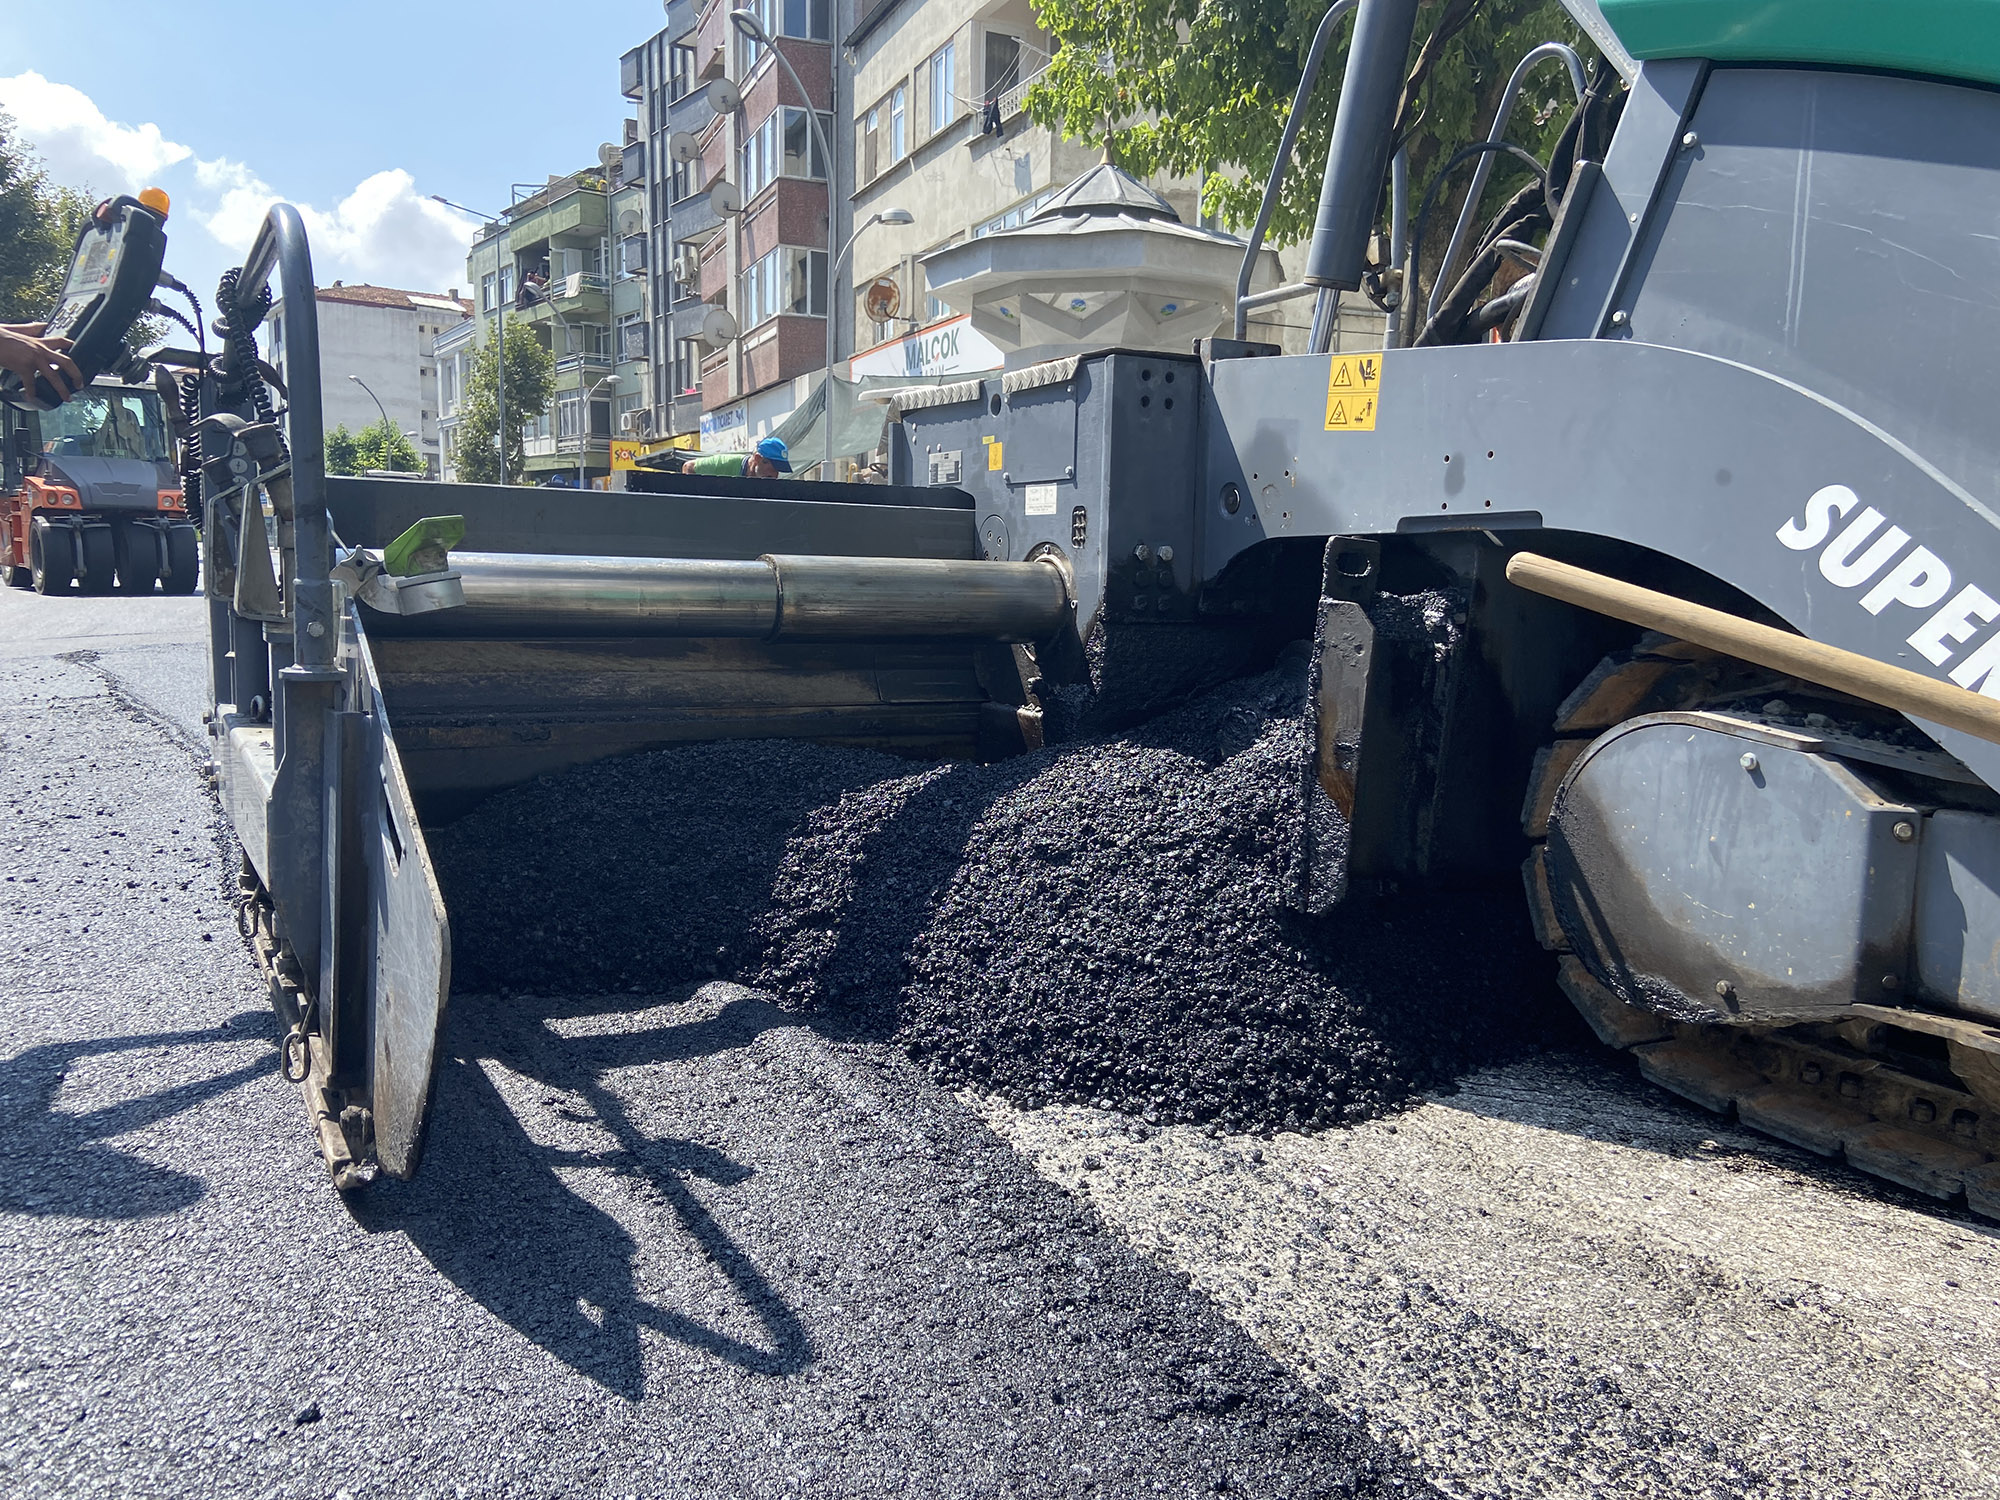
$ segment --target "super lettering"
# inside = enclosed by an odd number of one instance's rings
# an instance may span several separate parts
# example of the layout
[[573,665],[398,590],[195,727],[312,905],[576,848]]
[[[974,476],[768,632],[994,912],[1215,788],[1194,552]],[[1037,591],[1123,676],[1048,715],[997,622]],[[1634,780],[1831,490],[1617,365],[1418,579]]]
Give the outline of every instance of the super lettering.
[[[1913,542],[1912,536],[1845,485],[1829,485],[1812,494],[1800,515],[1788,519],[1776,532],[1776,539],[1788,549],[1801,552],[1819,551],[1818,567],[1825,579],[1846,590],[1867,587],[1858,604],[1872,615],[1883,615],[1892,605],[1931,613],[1908,637],[1908,644],[1933,665],[1946,666],[1984,625],[2000,617],[2000,603],[1976,585],[1966,584],[1954,592],[1950,565],[1930,548]],[[1961,686],[2000,700],[2000,631],[1952,665],[1950,679]]]

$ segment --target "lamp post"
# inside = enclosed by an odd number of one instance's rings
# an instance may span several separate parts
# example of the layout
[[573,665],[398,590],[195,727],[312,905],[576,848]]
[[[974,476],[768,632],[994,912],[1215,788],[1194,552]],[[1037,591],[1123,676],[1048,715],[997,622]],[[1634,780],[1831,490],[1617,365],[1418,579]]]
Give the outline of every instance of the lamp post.
[[831,477],[831,469],[834,411],[833,405],[836,352],[836,320],[834,315],[833,290],[838,281],[839,268],[848,257],[860,235],[875,224],[908,225],[914,223],[914,216],[905,209],[895,208],[874,213],[850,235],[829,268],[828,283],[829,303],[827,319],[824,428],[823,456],[821,474],[822,481]]
[[398,431],[389,420],[385,407],[371,387],[357,375],[349,374],[347,378],[361,387],[377,405],[385,435],[385,444],[383,456],[384,466],[391,467],[392,452],[390,450],[390,440]]
[[590,404],[597,390],[607,385],[615,386],[621,377],[615,372],[597,380],[584,394],[580,405],[579,426],[578,490],[586,487],[585,468],[590,425],[589,418]]
[[[499,301],[497,325],[496,433],[499,453],[500,482],[504,485],[507,481],[505,441],[506,428],[504,398],[505,366],[505,335],[506,303],[503,296]],[[489,224],[498,224],[503,222],[499,216],[487,215],[434,193],[430,199],[455,210],[469,214]],[[502,289],[502,281],[496,261],[496,293]]]

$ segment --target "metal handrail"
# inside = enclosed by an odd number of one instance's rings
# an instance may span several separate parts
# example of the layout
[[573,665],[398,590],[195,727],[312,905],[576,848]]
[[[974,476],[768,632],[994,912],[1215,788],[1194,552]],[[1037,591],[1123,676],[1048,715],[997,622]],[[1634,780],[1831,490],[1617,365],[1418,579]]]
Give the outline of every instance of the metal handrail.
[[1288,116],[1246,247],[1244,258],[1238,274],[1232,336],[1239,341],[1246,338],[1249,288],[1268,224],[1276,203],[1328,45],[1339,18],[1355,8],[1357,0],[1335,0],[1316,30]]
[[[1512,74],[1486,139],[1490,145],[1499,143],[1528,73],[1543,60],[1560,57],[1564,62],[1579,105],[1587,88],[1580,56],[1566,44],[1554,41],[1540,44],[1525,55]],[[1468,236],[1478,205],[1496,163],[1496,154],[1489,152],[1480,155],[1473,180],[1439,269],[1426,310],[1427,319],[1435,315],[1451,284],[1451,275]]]
[[318,675],[333,668],[337,635],[330,574],[332,560],[324,462],[324,430],[315,286],[306,232],[299,212],[287,203],[272,205],[239,274],[239,296],[252,296],[276,272],[280,280],[282,333],[289,372],[287,427],[293,496],[296,579],[285,581],[291,602],[294,659],[298,666]]

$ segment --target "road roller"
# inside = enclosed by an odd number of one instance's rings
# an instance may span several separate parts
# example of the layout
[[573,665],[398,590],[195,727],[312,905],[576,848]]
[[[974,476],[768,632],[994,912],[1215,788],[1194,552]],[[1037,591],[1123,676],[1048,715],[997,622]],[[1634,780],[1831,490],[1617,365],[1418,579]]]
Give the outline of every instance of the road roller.
[[[886,418],[886,486],[635,473],[627,491],[575,493],[325,477],[309,248],[298,214],[279,205],[219,299],[226,340],[189,408],[203,494],[218,785],[246,855],[244,912],[335,1182],[417,1170],[450,974],[451,926],[426,854],[425,831],[499,788],[598,758],[704,739],[794,737],[930,757],[996,757],[1130,725],[1305,643],[1315,732],[1290,898],[1307,915],[1366,893],[1516,882],[1549,970],[1597,1035],[1660,1085],[1769,1135],[1990,1217],[2000,1215],[2000,644],[2000,235],[2000,0],[1832,6],[1812,0],[1574,0],[1578,32],[1523,55],[1488,131],[1413,184],[1405,144],[1418,0],[1342,0],[1328,11],[1305,73],[1342,40],[1345,72],[1313,230],[1296,283],[1244,298],[1185,352],[1103,349],[902,393]],[[294,381],[283,420],[274,417],[254,350],[275,276]],[[1314,308],[1302,352],[1247,340],[1245,315],[1290,295]],[[1538,68],[1569,120],[1545,155],[1510,142]],[[1381,349],[1332,348],[1340,297],[1373,297],[1388,315]],[[1273,169],[1266,209],[1287,167],[1308,75]]]

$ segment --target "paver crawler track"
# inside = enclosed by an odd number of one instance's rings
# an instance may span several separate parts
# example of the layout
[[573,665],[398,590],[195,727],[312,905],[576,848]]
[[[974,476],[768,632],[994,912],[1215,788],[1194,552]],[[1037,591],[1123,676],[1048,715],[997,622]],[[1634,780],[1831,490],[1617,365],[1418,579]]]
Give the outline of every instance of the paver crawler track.
[[1565,786],[1584,753],[1605,731],[1644,713],[1717,709],[1741,715],[1781,714],[1788,721],[1808,713],[1866,737],[1874,726],[1853,716],[1866,711],[1837,695],[1677,642],[1651,638],[1632,651],[1605,660],[1562,706],[1554,738],[1537,759],[1523,810],[1523,829],[1534,842],[1523,871],[1531,918],[1541,945],[1561,955],[1557,977],[1565,993],[1603,1043],[1632,1055],[1647,1079],[1719,1114],[1731,1114],[1755,1130],[1933,1197],[1964,1202],[1978,1215],[2000,1220],[2000,1029],[1969,1018],[1888,1005],[1858,1005],[1837,1022],[1779,1027],[1681,1021],[1620,998],[1574,951],[1550,887],[1547,838]]

